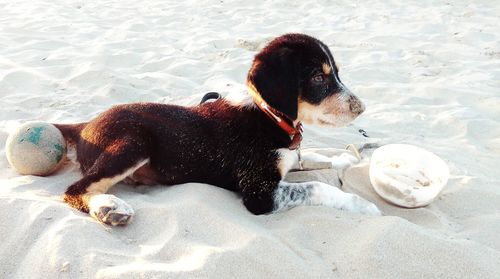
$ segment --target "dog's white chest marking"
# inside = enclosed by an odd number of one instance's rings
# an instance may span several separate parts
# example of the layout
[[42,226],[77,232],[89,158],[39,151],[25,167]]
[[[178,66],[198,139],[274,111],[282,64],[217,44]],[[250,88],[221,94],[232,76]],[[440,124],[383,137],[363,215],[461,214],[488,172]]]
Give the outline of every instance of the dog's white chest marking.
[[282,177],[283,178],[289,171],[291,169],[298,166],[298,155],[296,150],[291,150],[286,148],[282,148],[277,150],[278,154],[279,154],[278,167],[280,173]]

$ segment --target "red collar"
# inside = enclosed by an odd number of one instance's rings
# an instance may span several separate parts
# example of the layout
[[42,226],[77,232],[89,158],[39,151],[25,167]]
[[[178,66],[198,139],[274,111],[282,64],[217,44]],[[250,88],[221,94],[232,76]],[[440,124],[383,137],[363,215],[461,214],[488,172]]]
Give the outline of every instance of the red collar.
[[299,121],[295,127],[294,127],[287,123],[284,119],[289,119],[292,123],[294,122],[290,118],[280,111],[270,106],[260,95],[252,83],[248,84],[250,94],[259,109],[263,112],[272,120],[284,131],[287,133],[292,141],[288,149],[293,150],[298,149],[302,140],[302,125]]

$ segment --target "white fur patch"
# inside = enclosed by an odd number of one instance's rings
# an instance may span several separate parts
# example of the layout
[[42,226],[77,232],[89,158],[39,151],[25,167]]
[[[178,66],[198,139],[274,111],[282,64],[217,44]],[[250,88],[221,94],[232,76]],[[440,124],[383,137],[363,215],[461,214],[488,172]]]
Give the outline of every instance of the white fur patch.
[[290,208],[301,205],[316,206],[327,206],[346,211],[371,215],[382,215],[376,205],[354,194],[346,193],[335,187],[324,183],[315,181],[311,182],[295,183],[282,182],[280,183],[275,191],[274,198],[274,212]]
[[296,150],[291,150],[287,148],[282,148],[277,150],[278,154],[279,154],[278,167],[280,173],[282,177],[283,178],[289,171],[291,169],[298,166],[298,156]]
[[111,177],[104,178],[98,181],[91,184],[87,189],[86,196],[90,196],[98,194],[103,194],[107,192],[109,188],[116,184],[135,172],[135,171],[149,162],[149,159],[144,159],[146,160],[141,161],[135,165],[118,175]]
[[246,107],[256,106],[252,96],[245,92],[232,92],[227,95],[223,98],[226,100],[230,103],[235,106],[239,106]]

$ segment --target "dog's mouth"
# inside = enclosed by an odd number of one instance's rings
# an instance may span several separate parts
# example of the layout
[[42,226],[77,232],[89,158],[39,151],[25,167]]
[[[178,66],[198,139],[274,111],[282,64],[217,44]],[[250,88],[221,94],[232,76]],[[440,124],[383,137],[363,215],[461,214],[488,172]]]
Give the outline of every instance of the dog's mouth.
[[317,118],[317,120],[315,124],[322,126],[326,126],[335,128],[342,127],[347,125],[354,120],[357,116],[357,115],[347,113],[349,114],[341,115],[326,114],[321,117]]
[[337,127],[341,127],[345,126],[358,117],[365,110],[365,106],[363,104],[357,97],[350,93],[348,94],[344,93],[344,96],[334,95],[324,100],[318,104],[314,104],[304,101],[299,101],[298,119],[307,124],[313,124],[322,126]]
[[322,119],[318,119],[319,124],[324,125],[328,125],[328,126],[332,125],[336,124],[330,121],[326,121]]

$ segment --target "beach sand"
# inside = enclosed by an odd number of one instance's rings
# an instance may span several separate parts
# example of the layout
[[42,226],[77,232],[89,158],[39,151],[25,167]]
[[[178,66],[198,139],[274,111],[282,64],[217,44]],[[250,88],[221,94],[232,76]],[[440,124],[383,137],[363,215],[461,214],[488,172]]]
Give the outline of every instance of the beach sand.
[[[414,1],[402,4],[398,1],[163,1],[40,1],[0,1],[0,278],[163,278],[452,278],[500,278],[500,260],[500,86],[500,3],[492,1]],[[343,190],[360,194],[378,205],[385,215],[377,217],[359,215],[324,207],[299,207],[278,214],[255,216],[246,210],[237,194],[213,186],[193,183],[169,187],[135,187],[119,184],[110,191],[129,203],[136,211],[135,220],[127,227],[111,228],[69,207],[61,201],[65,188],[81,176],[76,163],[69,160],[60,171],[48,177],[20,176],[7,163],[4,147],[8,133],[25,120],[70,123],[86,121],[115,104],[141,101],[193,105],[209,90],[224,94],[246,94],[245,78],[253,57],[270,39],[288,32],[301,32],[317,37],[330,47],[340,67],[340,78],[367,106],[366,112],[349,126],[332,130],[305,126],[304,148],[343,149],[348,142],[361,146],[365,144],[407,143],[422,147],[442,157],[450,168],[450,180],[440,196],[426,208],[404,209],[383,202],[371,188],[368,175],[369,151],[361,163],[345,172]],[[336,183],[338,174],[332,169],[299,174],[304,178]],[[362,137],[358,129],[364,129],[370,138]]]

